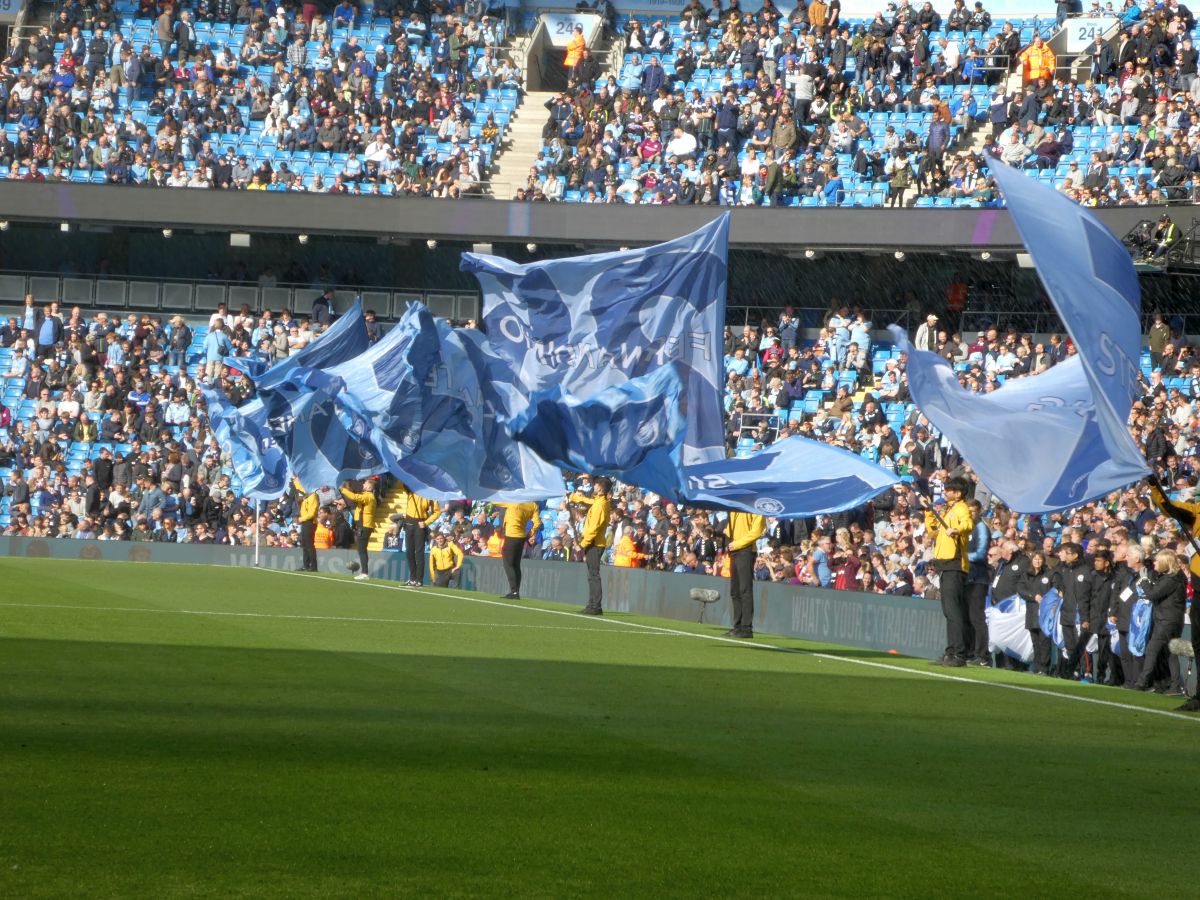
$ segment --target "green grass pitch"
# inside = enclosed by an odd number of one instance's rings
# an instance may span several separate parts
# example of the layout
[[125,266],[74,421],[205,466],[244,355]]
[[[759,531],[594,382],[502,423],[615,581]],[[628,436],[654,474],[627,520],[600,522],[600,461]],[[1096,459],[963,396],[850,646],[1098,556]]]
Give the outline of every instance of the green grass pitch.
[[1176,700],[984,670],[936,678],[924,662],[766,637],[756,646],[715,639],[717,627],[615,615],[598,620],[571,614],[582,598],[509,604],[476,595],[265,571],[121,563],[0,559],[0,897],[913,897],[1195,897],[1196,755],[1200,720],[1166,714]]

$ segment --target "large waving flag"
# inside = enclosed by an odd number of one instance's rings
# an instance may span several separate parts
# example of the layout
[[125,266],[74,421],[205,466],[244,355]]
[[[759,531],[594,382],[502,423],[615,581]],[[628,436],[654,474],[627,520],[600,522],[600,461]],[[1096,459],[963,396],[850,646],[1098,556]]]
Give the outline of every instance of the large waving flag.
[[475,273],[484,291],[484,320],[492,347],[516,370],[515,393],[507,398],[511,416],[523,414],[531,396],[558,388],[574,403],[593,400],[602,392],[675,363],[685,386],[684,413],[687,428],[681,456],[685,466],[724,458],[722,344],[727,280],[728,214],[723,214],[705,227],[689,235],[645,249],[607,253],[521,265],[496,257],[464,253],[462,269]]
[[993,159],[988,164],[1004,194],[1010,212],[1049,295],[1078,350],[1078,357],[1043,373],[1010,381],[992,394],[972,394],[960,388],[949,364],[930,353],[913,351],[905,335],[893,326],[893,337],[909,352],[908,377],[913,396],[923,413],[954,444],[990,490],[1019,512],[1042,513],[1065,509],[1101,497],[1151,473],[1126,425],[1137,387],[1141,304],[1135,269],[1124,246],[1090,213],[1054,190]]
[[244,495],[253,499],[270,500],[278,498],[287,488],[289,471],[287,458],[268,430],[261,405],[251,408],[235,408],[220,391],[202,384],[200,388],[205,400],[209,422],[220,445],[230,453],[233,468]]
[[681,493],[681,455],[686,423],[681,402],[685,389],[675,364],[603,390],[590,399],[582,400],[564,392],[561,384],[532,394],[528,405],[512,422],[513,435],[543,458],[569,469],[613,477],[674,498]]
[[319,370],[293,366],[286,379],[241,408],[244,413],[265,418],[267,430],[286,456],[294,474],[305,485],[335,485],[345,480],[362,478],[386,471],[387,466],[369,440],[369,425],[360,417],[353,415],[339,400],[344,390],[344,382]]
[[746,457],[725,459],[684,468],[685,500],[690,505],[735,509],[783,518],[803,517],[855,508],[901,481],[896,475],[855,454],[834,446],[793,435]]
[[289,379],[294,370],[301,368],[319,369],[329,367],[350,360],[365,352],[370,345],[360,300],[356,300],[352,307],[315,340],[281,360],[260,375],[253,377],[260,392],[276,387]]
[[419,304],[411,304],[403,318],[382,340],[354,358],[326,368],[293,365],[271,389],[260,393],[268,419],[303,483],[333,483],[389,470],[421,495],[445,501],[464,497],[505,502],[541,499],[565,493],[560,471],[509,437],[501,399],[501,384],[512,381],[506,362],[487,352],[482,334],[455,330]]

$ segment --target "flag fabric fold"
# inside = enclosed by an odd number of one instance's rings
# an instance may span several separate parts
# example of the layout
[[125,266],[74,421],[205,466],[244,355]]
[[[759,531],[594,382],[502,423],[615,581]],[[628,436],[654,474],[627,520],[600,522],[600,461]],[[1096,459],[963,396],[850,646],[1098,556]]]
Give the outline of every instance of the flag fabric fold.
[[[682,454],[683,465],[715,461],[724,457],[722,341],[726,295],[729,217],[727,212],[694,233],[652,247],[519,265],[497,257],[464,253],[461,268],[475,274],[484,292],[484,320],[492,349],[513,368],[515,391],[507,398],[510,416],[524,416],[532,397],[557,388],[574,403],[593,400],[600,393],[674,363],[685,387],[682,404],[686,425]],[[536,418],[525,417],[525,431],[536,427]]]
[[985,610],[985,614],[990,652],[1003,653],[1024,663],[1032,662],[1034,650],[1031,636],[1025,625],[1026,603],[1018,596],[1013,596],[994,604],[989,604]]
[[1010,381],[991,394],[974,394],[960,387],[952,367],[932,353],[914,350],[901,330],[891,327],[896,342],[910,354],[907,367],[910,389],[919,408],[962,454],[989,489],[1016,511],[1036,514],[1063,510],[1099,498],[1151,474],[1126,425],[1137,387],[1141,303],[1136,273],[1126,249],[1093,215],[1064,196],[994,159],[988,162],[1041,279],[1077,349],[1077,356],[1047,371]]
[[230,454],[233,469],[244,495],[257,500],[272,500],[281,496],[287,487],[289,470],[288,459],[269,431],[261,404],[250,408],[233,406],[221,392],[209,386],[201,385],[200,389],[205,401],[209,423],[219,444]]

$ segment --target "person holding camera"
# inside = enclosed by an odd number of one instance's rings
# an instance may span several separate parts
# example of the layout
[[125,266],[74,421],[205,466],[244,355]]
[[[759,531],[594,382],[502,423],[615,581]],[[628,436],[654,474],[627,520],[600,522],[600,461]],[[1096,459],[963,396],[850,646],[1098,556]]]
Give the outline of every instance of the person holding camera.
[[345,499],[354,504],[355,545],[359,558],[360,571],[354,576],[355,580],[368,580],[368,554],[367,549],[373,532],[375,521],[375,513],[377,501],[374,493],[371,489],[371,479],[361,484],[359,490],[354,489],[354,482],[348,482],[340,487],[340,492]]
[[611,511],[611,480],[605,477],[598,477],[595,482],[593,492],[590,496],[576,491],[569,496],[569,502],[588,508],[580,545],[584,552],[588,575],[589,602],[580,612],[589,615],[602,615],[602,585],[600,575],[601,560],[607,544],[607,533]]
[[934,537],[934,566],[939,572],[939,590],[947,628],[947,646],[944,656],[932,664],[953,667],[966,666],[968,616],[966,592],[966,578],[969,568],[967,545],[975,524],[968,506],[964,499],[969,487],[965,479],[955,477],[947,480],[943,488],[946,500],[944,513],[934,509],[928,497],[921,495],[920,502],[925,511],[925,523],[928,533]]

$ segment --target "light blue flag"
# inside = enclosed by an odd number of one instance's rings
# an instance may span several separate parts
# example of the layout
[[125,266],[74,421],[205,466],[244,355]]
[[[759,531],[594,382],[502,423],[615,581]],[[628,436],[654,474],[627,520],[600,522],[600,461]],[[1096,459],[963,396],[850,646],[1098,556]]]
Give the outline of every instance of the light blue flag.
[[1020,661],[1028,663],[1033,659],[1034,651],[1032,639],[1025,625],[1026,603],[1018,596],[1012,596],[997,603],[988,605],[985,610],[985,617],[990,651],[1002,653]]
[[545,459],[566,468],[595,475],[607,475],[669,497],[680,497],[682,488],[681,456],[686,424],[681,401],[685,389],[676,365],[668,365],[582,400],[565,393],[561,385],[531,394],[529,405],[511,422],[513,436]]
[[856,508],[901,481],[896,475],[857,455],[831,445],[793,435],[746,457],[726,459],[684,468],[686,504],[740,510],[783,518],[804,517]]
[[1151,473],[1126,426],[1137,385],[1141,306],[1136,274],[1126,249],[1095,217],[1057,192],[993,159],[989,164],[1050,297],[1078,349],[1078,356],[1038,375],[1010,380],[989,395],[962,390],[950,364],[931,353],[914,351],[901,329],[890,328],[897,343],[910,354],[907,367],[910,389],[920,410],[959,450],[987,487],[1015,511],[1039,514],[1066,509],[1103,496]]
[[220,445],[230,453],[233,469],[244,496],[260,500],[275,500],[286,490],[288,482],[288,464],[286,456],[268,431],[261,404],[240,408],[233,406],[221,392],[206,385],[201,385],[200,389],[205,400],[209,422]]
[[316,339],[278,362],[259,376],[254,376],[258,391],[268,390],[288,380],[293,370],[299,368],[320,369],[330,367],[354,358],[365,352],[370,345],[360,300],[356,300],[353,306]]
[[399,323],[382,340],[354,358],[323,370],[294,365],[283,382],[263,394],[271,412],[290,433],[280,437],[304,483],[334,483],[338,480],[389,470],[422,496],[441,500],[469,498],[504,502],[543,499],[565,493],[560,472],[509,437],[500,399],[500,382],[513,380],[505,362],[488,353],[479,332],[456,331],[419,304],[411,304]]
[[1062,631],[1060,614],[1062,603],[1062,598],[1057,589],[1050,589],[1042,598],[1039,605],[1039,626],[1041,631],[1061,650],[1065,647],[1065,643]]
[[358,479],[386,471],[387,467],[369,440],[369,425],[338,400],[345,388],[342,379],[305,367],[291,367],[285,380],[241,408],[264,418],[269,433],[285,455],[293,472],[303,485],[336,485],[348,479]]
[[724,458],[722,343],[727,281],[728,213],[696,232],[654,247],[518,265],[498,257],[464,254],[461,268],[476,274],[484,293],[484,320],[492,347],[515,370],[514,391],[505,395],[509,416],[522,416],[531,396],[558,388],[574,402],[590,401],[607,389],[650,374],[669,363],[677,363],[684,386],[686,433],[681,458],[685,465],[716,461]]
[[246,356],[226,356],[223,363],[230,369],[246,374],[252,379],[260,378],[270,367],[271,363],[269,358],[261,350],[255,350]]
[[1131,612],[1129,636],[1129,646],[1130,652],[1133,656],[1144,657],[1147,640],[1151,631],[1152,619],[1152,603],[1141,596],[1142,592],[1139,587],[1139,599],[1135,602]]
[[1113,655],[1119,656],[1121,652],[1121,642],[1120,633],[1115,624],[1107,621],[1106,626],[1110,636],[1110,650]]

